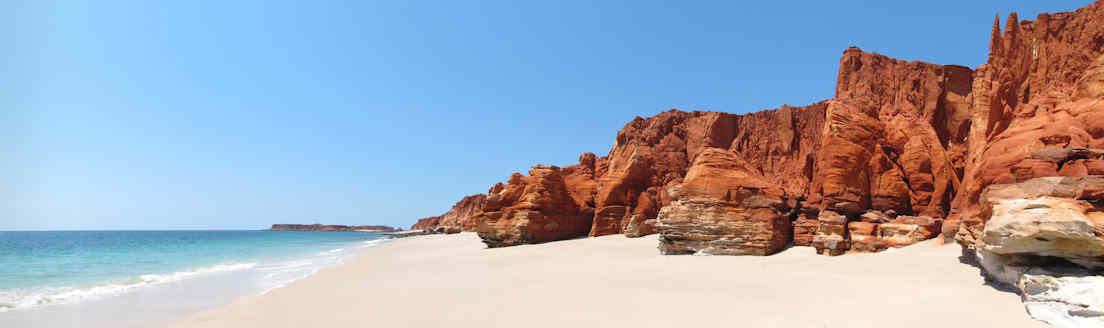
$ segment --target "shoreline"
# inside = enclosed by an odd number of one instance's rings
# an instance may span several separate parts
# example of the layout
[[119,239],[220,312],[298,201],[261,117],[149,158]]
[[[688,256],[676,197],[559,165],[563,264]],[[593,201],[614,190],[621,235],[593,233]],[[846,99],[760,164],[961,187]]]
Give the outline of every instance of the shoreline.
[[241,297],[254,294],[261,295],[317,273],[321,269],[339,265],[359,255],[361,250],[389,242],[388,238],[381,236],[374,239],[359,239],[319,244],[310,249],[299,249],[291,253],[268,253],[246,258],[198,266],[133,273],[127,277],[67,285],[49,285],[0,290],[1,301],[11,302],[9,309],[0,309],[0,327],[63,327],[86,326],[135,327],[162,326],[182,319],[193,313],[226,305]]
[[616,235],[486,250],[473,232],[450,235],[431,235],[400,239],[369,248],[340,265],[328,267],[266,294],[243,296],[226,305],[190,315],[168,327],[233,327],[360,326],[369,321],[378,326],[437,327],[445,325],[463,327],[524,325],[542,327],[560,327],[572,325],[654,327],[725,324],[786,327],[880,327],[890,324],[906,327],[926,327],[939,322],[962,326],[1046,327],[1028,316],[1018,296],[987,285],[978,268],[961,263],[959,246],[928,243],[872,254],[851,254],[839,257],[818,256],[811,247],[792,247],[775,255],[763,257],[663,256],[656,249],[657,235],[635,238]]

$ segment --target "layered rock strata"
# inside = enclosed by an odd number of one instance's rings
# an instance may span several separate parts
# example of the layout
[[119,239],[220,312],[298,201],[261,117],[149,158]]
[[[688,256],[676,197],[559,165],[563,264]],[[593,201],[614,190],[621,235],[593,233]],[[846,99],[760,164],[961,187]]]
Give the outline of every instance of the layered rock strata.
[[[1104,173],[1104,158],[1097,149],[1104,149],[1104,2],[1099,1],[1075,12],[1039,15],[1036,21],[1021,21],[1012,13],[1003,30],[994,23],[988,62],[977,68],[899,60],[851,47],[842,53],[834,98],[808,106],[782,108],[741,115],[717,112],[670,110],[649,118],[636,117],[619,131],[607,156],[582,155],[578,164],[561,169],[554,180],[563,181],[566,196],[543,194],[539,213],[555,213],[560,217],[585,217],[586,230],[572,225],[555,238],[620,234],[632,237],[658,232],[668,241],[665,253],[764,254],[774,252],[775,234],[793,245],[813,247],[827,255],[875,251],[912,244],[939,235],[970,245],[983,234],[986,217],[980,198],[986,187],[1051,176],[1082,177]],[[490,199],[503,190],[493,188],[481,210],[457,211],[456,219],[427,220],[425,226],[442,225],[467,230],[480,225],[493,244],[502,246],[539,240],[520,237],[523,230],[500,221],[507,205],[494,205]],[[746,190],[748,186],[772,186],[752,193],[785,206],[754,207],[760,203],[686,192],[688,185],[714,185]],[[726,171],[748,177],[737,186],[720,173],[703,174],[688,180],[696,165],[701,172]],[[784,234],[763,227],[766,217],[788,217]],[[760,239],[737,237],[738,231],[757,231],[767,234]],[[511,217],[508,222],[528,221]]]
[[663,254],[684,254],[697,253],[715,255],[768,255],[779,251],[792,240],[791,207],[786,204],[782,189],[768,181],[749,164],[730,151],[714,148],[706,148],[697,157],[686,176],[684,183],[674,191],[676,200],[662,209],[657,221],[657,228],[660,233],[659,248]]
[[410,230],[432,230],[438,227],[440,222],[441,216],[434,216],[420,219],[414,224],[411,226]]
[[967,167],[944,231],[947,236],[954,235],[961,224],[970,235],[982,228],[980,194],[989,185],[1016,183],[1038,177],[1062,175],[1073,176],[1086,175],[1090,167],[1100,167],[1096,160],[1068,161],[1051,156],[1034,156],[1034,152],[1048,148],[1104,148],[1104,83],[1104,23],[1104,2],[1098,1],[1074,12],[1038,15],[1035,21],[1020,21],[1015,13],[1009,15],[1002,33],[998,19],[994,24],[991,38],[989,60],[976,71],[970,102],[971,126],[968,140]]
[[647,119],[636,118],[620,131],[610,152],[608,173],[600,178],[596,204],[596,210],[591,236],[621,233],[631,236],[647,234],[662,207],[672,203],[671,191],[682,182],[695,158],[707,148],[727,149],[732,152],[732,156],[750,163],[750,170],[761,175],[762,181],[775,184],[786,195],[794,199],[803,198],[812,172],[812,155],[819,147],[819,139],[814,137],[822,129],[825,103],[801,107],[784,106],[778,109],[742,115],[717,112],[686,112],[671,110]]
[[1104,2],[1098,2],[1071,13],[1040,14],[1035,21],[1020,21],[1015,14],[1010,15],[1002,32],[998,21],[994,23],[988,62],[977,69],[971,97],[971,127],[968,145],[966,170],[943,231],[976,254],[986,276],[1014,287],[1019,291],[1030,315],[1058,327],[1104,326],[1104,297],[1098,292],[1104,282],[1100,271],[1104,262],[1104,217],[1101,213],[1104,185],[1102,166],[1104,142],[1104,23]]
[[482,212],[474,218],[478,224],[476,231],[487,247],[501,247],[566,239],[586,235],[590,228],[592,213],[579,207],[571,196],[563,172],[559,167],[546,165],[535,165],[529,172],[529,177],[516,173],[511,176],[507,184],[496,184],[488,193]]
[[1078,178],[1062,177],[1043,177],[1012,184],[993,185],[986,188],[981,194],[982,220],[986,222],[976,237],[969,233],[960,235],[977,256],[980,265],[988,277],[1019,289],[1030,315],[1059,327],[1104,326],[1104,294],[1091,289],[1104,286],[1104,197],[1099,191],[1104,189],[1104,176],[1092,175]]
[[439,217],[438,226],[444,227],[448,232],[473,231],[477,224],[474,218],[481,212],[487,197],[485,194],[477,194],[464,197],[450,208],[451,209]]

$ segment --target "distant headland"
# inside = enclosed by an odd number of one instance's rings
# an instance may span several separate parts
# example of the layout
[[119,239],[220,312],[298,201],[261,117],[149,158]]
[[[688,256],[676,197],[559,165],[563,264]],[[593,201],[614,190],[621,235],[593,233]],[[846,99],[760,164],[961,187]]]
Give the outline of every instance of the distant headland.
[[331,225],[313,224],[273,224],[270,228],[265,230],[274,231],[350,231],[373,232],[391,232],[402,231],[402,228],[395,228],[388,226],[379,225],[361,226]]

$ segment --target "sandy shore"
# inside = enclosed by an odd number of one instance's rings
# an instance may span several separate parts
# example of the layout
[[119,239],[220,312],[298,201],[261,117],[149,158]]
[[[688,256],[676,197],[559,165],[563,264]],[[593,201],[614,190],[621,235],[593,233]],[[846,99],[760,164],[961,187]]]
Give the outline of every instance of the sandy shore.
[[770,257],[660,256],[656,250],[657,236],[629,239],[619,235],[486,250],[472,232],[455,235],[434,235],[402,239],[367,249],[360,257],[264,295],[243,297],[226,306],[191,316],[171,327],[644,327],[1045,327],[1028,317],[1017,295],[997,290],[985,284],[976,267],[959,263],[960,247],[921,245],[879,253],[833,257],[817,256],[810,247],[796,247]]

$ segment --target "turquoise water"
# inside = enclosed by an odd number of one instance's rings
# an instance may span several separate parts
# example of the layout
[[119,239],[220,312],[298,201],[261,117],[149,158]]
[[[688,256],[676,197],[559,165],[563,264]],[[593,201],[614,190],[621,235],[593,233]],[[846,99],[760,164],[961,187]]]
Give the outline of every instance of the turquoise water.
[[323,267],[339,263],[359,250],[382,241],[382,234],[364,232],[233,231],[46,231],[40,232],[0,232],[0,312],[25,310],[59,304],[70,304],[122,295],[151,287],[234,272],[253,290],[265,291],[310,274]]

